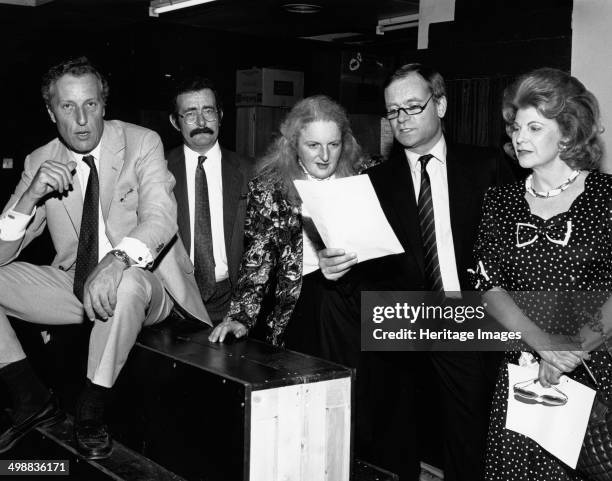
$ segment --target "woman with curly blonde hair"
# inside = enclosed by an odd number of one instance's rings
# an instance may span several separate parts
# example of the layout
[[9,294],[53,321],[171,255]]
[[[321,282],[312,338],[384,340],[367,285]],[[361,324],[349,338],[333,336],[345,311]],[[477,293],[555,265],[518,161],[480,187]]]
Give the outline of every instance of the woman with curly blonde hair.
[[273,344],[324,357],[330,357],[320,330],[323,317],[342,314],[338,285],[325,280],[318,267],[317,251],[323,247],[312,221],[306,216],[301,201],[292,181],[306,178],[314,182],[353,175],[365,166],[362,151],[352,133],[346,112],[339,104],[325,96],[317,95],[302,100],[295,105],[281,124],[279,136],[259,163],[257,176],[250,183],[245,228],[245,250],[238,283],[233,293],[230,309],[224,320],[211,334],[210,341],[223,341],[229,331],[239,338],[251,330],[260,316],[264,297],[271,308],[265,315],[265,323],[268,329],[267,340]]

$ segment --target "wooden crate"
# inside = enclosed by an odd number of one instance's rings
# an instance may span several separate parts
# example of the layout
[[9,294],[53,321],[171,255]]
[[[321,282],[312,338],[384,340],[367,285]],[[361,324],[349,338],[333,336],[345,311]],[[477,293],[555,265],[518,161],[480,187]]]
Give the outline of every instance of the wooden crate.
[[351,405],[353,372],[347,368],[305,355],[281,349],[253,340],[244,340],[224,344],[210,343],[206,340],[210,330],[184,325],[161,325],[144,330],[118,381],[116,403],[111,415],[113,433],[119,441],[186,479],[213,481],[348,481],[350,477],[351,455]]
[[251,393],[251,407],[250,440],[251,447],[250,480],[348,480],[350,467],[350,400],[351,392],[350,377],[260,390]]

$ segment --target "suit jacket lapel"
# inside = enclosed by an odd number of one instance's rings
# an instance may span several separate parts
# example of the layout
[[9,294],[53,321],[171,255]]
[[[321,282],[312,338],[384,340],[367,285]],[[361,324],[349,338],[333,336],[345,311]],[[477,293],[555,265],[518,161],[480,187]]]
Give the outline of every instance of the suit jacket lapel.
[[417,209],[417,205],[412,177],[407,159],[403,151],[396,159],[398,165],[398,174],[395,180],[397,183],[393,193],[396,199],[394,205],[398,208],[404,204],[403,215],[400,215],[402,226],[411,248],[415,255],[418,265],[424,274],[424,259],[418,214]]
[[424,273],[424,265],[422,244],[413,183],[409,165],[403,149],[397,147],[389,160],[391,168],[387,170],[388,177],[385,181],[388,186],[388,191],[391,198],[390,206],[394,212],[395,222],[400,228],[400,241],[406,250],[407,246],[413,253],[420,268]]
[[[83,206],[83,192],[78,179],[78,175],[75,173],[73,177],[72,189],[66,196],[62,197],[62,202],[66,210],[74,229],[74,233],[78,237],[81,222]],[[59,161],[66,164],[70,161],[74,160],[69,151],[66,147],[62,145],[59,155]]]
[[169,152],[168,157],[168,166],[175,178],[176,183],[174,191],[177,202],[178,214],[177,219],[180,235],[187,253],[191,253],[190,213],[189,208],[187,179],[184,152],[182,145]]
[[[222,170],[223,206],[224,228],[225,245],[227,253],[231,252],[231,244],[235,220],[241,193],[240,191],[243,179],[242,174],[239,169],[234,163],[234,159],[222,148],[222,162],[221,166]],[[230,257],[228,254],[228,262]]]
[[99,165],[100,200],[103,218],[106,221],[114,192],[117,179],[122,169],[124,160],[123,156],[125,148],[125,139],[122,132],[117,131],[111,124],[105,122],[105,126],[101,142],[101,151]]
[[447,172],[449,196],[449,207],[451,226],[455,256],[458,272],[462,262],[462,229],[466,228],[464,221],[467,202],[473,195],[471,188],[472,183],[470,181],[468,169],[463,169],[460,160],[454,154],[452,146],[448,146],[447,155]]

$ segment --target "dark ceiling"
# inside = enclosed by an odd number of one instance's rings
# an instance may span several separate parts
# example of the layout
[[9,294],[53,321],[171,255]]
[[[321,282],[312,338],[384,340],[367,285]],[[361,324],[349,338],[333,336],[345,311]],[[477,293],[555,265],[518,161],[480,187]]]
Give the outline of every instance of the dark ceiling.
[[[296,0],[217,0],[210,3],[161,14],[158,18],[148,17],[149,0],[54,0],[49,3],[35,7],[0,5],[0,25],[5,27],[26,26],[31,29],[53,26],[66,29],[88,23],[93,31],[126,26],[136,23],[159,22],[191,26],[250,35],[280,38],[293,38],[350,33],[354,34],[335,41],[345,44],[375,44],[386,39],[375,34],[378,19],[394,16],[418,13],[419,0],[308,0],[308,3],[318,3],[322,8],[318,13],[308,14],[288,13],[282,5]],[[392,37],[395,33],[386,33],[387,38]]]

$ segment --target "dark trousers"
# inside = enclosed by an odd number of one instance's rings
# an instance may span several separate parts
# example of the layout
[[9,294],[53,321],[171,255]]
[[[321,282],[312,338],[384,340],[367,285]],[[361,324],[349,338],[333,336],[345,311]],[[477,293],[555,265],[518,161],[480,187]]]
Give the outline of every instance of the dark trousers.
[[429,354],[437,378],[443,419],[443,468],[445,481],[479,481],[483,479],[484,460],[490,407],[496,376],[503,353],[489,352],[433,352]]
[[362,352],[356,374],[355,431],[355,456],[397,474],[401,481],[419,481],[421,455],[419,430],[418,426],[423,414],[418,398],[417,382],[418,373],[422,366],[423,354],[416,352]]

